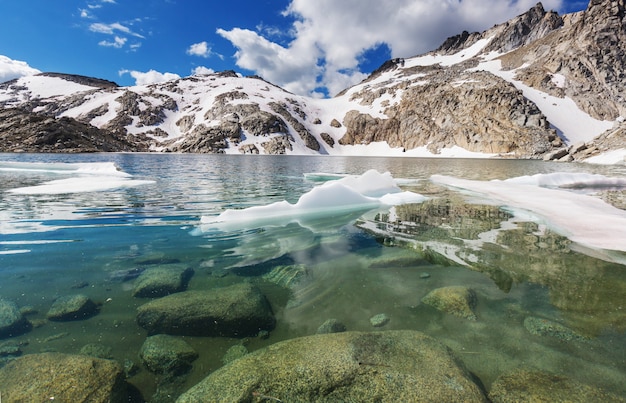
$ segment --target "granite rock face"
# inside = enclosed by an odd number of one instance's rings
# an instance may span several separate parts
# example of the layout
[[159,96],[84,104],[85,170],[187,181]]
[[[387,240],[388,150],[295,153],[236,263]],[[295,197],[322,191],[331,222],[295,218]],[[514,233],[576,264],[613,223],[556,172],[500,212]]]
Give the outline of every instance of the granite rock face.
[[24,108],[10,108],[4,109],[0,108],[0,152],[103,152],[126,151],[147,151],[147,147],[139,137],[131,138],[125,134],[115,133],[86,124],[67,117],[58,118],[42,113],[36,113]]

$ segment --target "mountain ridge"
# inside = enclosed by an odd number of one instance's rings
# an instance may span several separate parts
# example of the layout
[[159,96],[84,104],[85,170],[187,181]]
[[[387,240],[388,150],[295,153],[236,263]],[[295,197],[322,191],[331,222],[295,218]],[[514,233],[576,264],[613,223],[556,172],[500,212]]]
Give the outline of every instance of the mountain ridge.
[[[71,119],[136,144],[137,149],[167,152],[290,154],[454,156],[497,156],[511,158],[584,159],[602,152],[625,148],[623,118],[626,114],[626,89],[623,85],[626,69],[626,26],[623,0],[591,0],[586,11],[560,16],[538,4],[525,13],[480,33],[465,32],[445,40],[439,48],[424,55],[386,61],[365,80],[329,99],[315,99],[290,93],[256,76],[242,77],[232,71],[187,77],[158,84],[123,87],[109,81],[50,72],[0,84],[0,106],[53,117]],[[0,145],[0,151],[41,151],[17,146]],[[13,129],[4,125],[0,133],[10,139]]]

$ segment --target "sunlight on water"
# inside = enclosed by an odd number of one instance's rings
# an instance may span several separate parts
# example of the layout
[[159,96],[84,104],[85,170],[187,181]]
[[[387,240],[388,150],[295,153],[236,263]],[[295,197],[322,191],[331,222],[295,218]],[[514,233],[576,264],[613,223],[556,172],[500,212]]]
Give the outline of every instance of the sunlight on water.
[[[24,320],[12,326],[0,315],[0,368],[23,356],[48,352],[94,355],[117,361],[125,371],[127,382],[136,388],[132,401],[171,401],[215,372],[235,350],[253,352],[285,340],[316,334],[323,324],[329,329],[368,332],[411,329],[435,338],[450,348],[488,392],[500,376],[522,368],[563,376],[621,397],[626,396],[626,274],[623,229],[612,224],[625,214],[624,166],[605,167],[524,161],[364,158],[114,154],[58,155],[0,154],[0,306],[18,307]],[[169,328],[165,320],[145,320],[143,313],[164,298],[187,296],[177,304],[227,289],[214,302],[245,292],[243,285],[259,292],[269,302],[271,318],[257,323],[222,325],[190,324],[183,315]],[[189,345],[198,355],[176,371],[155,370],[142,348],[151,335],[168,332]],[[51,309],[57,302],[82,294],[94,303],[92,310],[67,319],[57,319]],[[272,396],[270,389],[246,391],[248,400]],[[595,228],[579,224],[578,218],[592,211]],[[369,189],[344,184],[362,177]],[[374,356],[356,363],[366,367],[378,362]],[[411,196],[391,203],[384,195]],[[378,371],[388,371],[388,364],[381,363]],[[521,185],[526,193],[516,197]]]

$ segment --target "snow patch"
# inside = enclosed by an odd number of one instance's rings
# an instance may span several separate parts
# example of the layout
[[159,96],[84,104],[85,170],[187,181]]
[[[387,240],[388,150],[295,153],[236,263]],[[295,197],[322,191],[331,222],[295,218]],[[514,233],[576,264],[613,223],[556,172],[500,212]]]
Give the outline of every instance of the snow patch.
[[607,165],[626,164],[626,149],[620,149],[609,151],[593,157],[589,158],[583,161],[592,164]]
[[[517,70],[506,71],[502,70],[501,60],[491,60],[482,62],[478,67],[468,70],[471,71],[487,71],[511,83],[517,88],[523,92],[524,96],[536,104],[552,125],[560,132],[563,139],[568,145],[590,141],[597,136],[613,127],[614,122],[597,120],[580,109],[570,97],[561,98],[553,96],[528,86],[514,78]],[[526,67],[525,64],[518,69]]]

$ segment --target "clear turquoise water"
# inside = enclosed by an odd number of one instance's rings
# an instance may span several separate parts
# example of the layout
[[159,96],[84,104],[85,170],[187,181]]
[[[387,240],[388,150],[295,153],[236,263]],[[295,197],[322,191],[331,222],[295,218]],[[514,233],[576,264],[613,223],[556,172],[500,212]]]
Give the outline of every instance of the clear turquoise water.
[[[181,261],[196,269],[188,289],[202,289],[253,280],[269,298],[278,321],[268,340],[253,338],[244,342],[251,351],[281,340],[311,334],[328,318],[338,318],[351,330],[373,330],[368,318],[382,312],[392,319],[383,329],[416,329],[436,337],[452,348],[487,387],[502,373],[523,365],[565,375],[626,396],[626,267],[574,251],[567,239],[529,223],[515,224],[495,241],[471,250],[461,247],[460,239],[476,239],[479,234],[497,228],[510,217],[496,206],[471,205],[464,196],[428,182],[433,173],[482,180],[554,172],[586,172],[625,177],[624,166],[602,167],[529,161],[338,157],[235,156],[147,154],[37,155],[0,154],[0,161],[41,162],[88,162],[111,161],[136,179],[155,180],[152,185],[103,192],[50,195],[16,195],[6,190],[59,178],[48,172],[0,172],[0,296],[36,311],[27,317],[37,325],[24,335],[0,341],[19,341],[24,354],[51,351],[78,353],[85,344],[98,343],[111,347],[113,359],[138,361],[137,354],[147,334],[135,322],[135,309],[147,300],[131,297],[132,281],[111,281],[111,274],[156,262]],[[246,208],[284,200],[294,202],[317,184],[304,179],[304,172],[360,174],[372,168],[406,180],[406,189],[434,197],[427,204],[399,207],[396,212],[406,225],[386,222],[388,210],[320,218],[306,227],[297,224],[224,232],[197,232],[201,216],[214,216],[228,208]],[[442,313],[420,302],[431,289],[450,285],[468,285],[478,293],[477,322]],[[200,354],[182,388],[188,388],[222,365],[222,357],[229,347],[241,343],[242,339],[185,337]],[[46,322],[45,314],[56,297],[82,292],[103,306],[99,314],[87,320],[71,322]],[[553,320],[589,337],[586,342],[530,334],[522,322],[530,315]],[[300,264],[308,269],[306,281],[287,289],[261,278],[259,274],[282,264]],[[129,379],[149,399],[160,379],[144,369]],[[472,266],[463,266],[435,252],[442,246],[472,258]],[[599,194],[623,209],[623,191]]]

